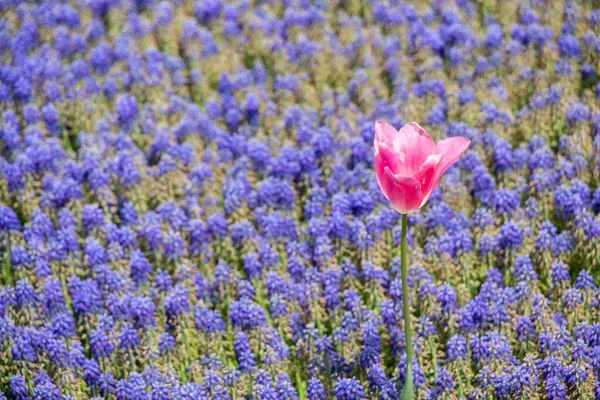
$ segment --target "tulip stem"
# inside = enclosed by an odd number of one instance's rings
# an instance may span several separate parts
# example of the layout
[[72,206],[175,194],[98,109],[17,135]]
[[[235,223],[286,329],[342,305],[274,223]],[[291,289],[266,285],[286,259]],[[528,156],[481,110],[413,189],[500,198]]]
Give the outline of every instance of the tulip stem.
[[402,214],[402,230],[401,253],[401,270],[402,286],[403,308],[404,329],[405,335],[406,363],[406,374],[404,385],[401,391],[400,398],[402,400],[409,400],[413,399],[413,387],[412,364],[413,355],[412,336],[410,317],[409,291],[407,277],[408,273],[407,266],[407,254],[406,247],[408,224],[407,214]]

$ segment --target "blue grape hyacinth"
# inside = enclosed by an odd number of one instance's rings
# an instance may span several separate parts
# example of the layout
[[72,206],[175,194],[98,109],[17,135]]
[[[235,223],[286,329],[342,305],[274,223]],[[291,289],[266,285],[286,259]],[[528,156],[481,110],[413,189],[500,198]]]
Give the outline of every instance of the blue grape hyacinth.
[[[167,0],[0,1],[0,399],[399,399],[411,366],[415,399],[494,398],[600,399],[600,110],[599,95],[600,9],[594,2],[556,1],[447,1]],[[426,204],[408,217],[406,290],[401,283],[402,220],[380,191],[372,164],[375,120],[384,120],[396,128],[418,120],[436,141],[462,136],[472,141],[468,151],[445,174]],[[407,365],[405,320],[412,325],[412,365]]]

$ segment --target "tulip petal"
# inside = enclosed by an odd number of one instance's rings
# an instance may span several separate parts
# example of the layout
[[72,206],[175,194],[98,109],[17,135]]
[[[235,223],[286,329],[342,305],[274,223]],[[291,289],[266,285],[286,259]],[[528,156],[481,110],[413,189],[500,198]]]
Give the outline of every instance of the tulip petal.
[[441,153],[443,157],[436,169],[436,173],[439,171],[440,176],[452,165],[457,162],[461,155],[466,151],[469,146],[471,141],[469,139],[462,137],[453,137],[441,141],[437,143],[438,153]]
[[463,137],[453,137],[441,141],[437,143],[437,150],[442,155],[441,159],[437,165],[433,174],[424,192],[424,196],[421,205],[422,206],[426,203],[437,186],[444,172],[458,160],[470,144],[470,140]]
[[437,186],[442,175],[451,165],[455,163],[470,144],[470,140],[465,138],[457,137],[441,141],[437,145],[426,131],[416,123],[412,122],[405,125],[399,132],[383,121],[377,121],[375,125],[375,150],[374,164],[378,181],[384,195],[398,212],[405,213],[415,211],[426,203]]
[[378,145],[382,143],[386,145],[389,149],[393,149],[393,144],[394,138],[398,135],[398,131],[393,127],[384,121],[378,119],[375,124],[375,131],[374,146],[377,154],[380,150]]
[[419,208],[423,197],[420,182],[411,177],[405,177],[398,175],[394,175],[389,168],[385,168],[382,175],[377,174],[378,180],[382,191],[396,211],[403,214],[415,211]]
[[435,173],[436,168],[442,159],[442,154],[437,154],[428,156],[425,162],[421,166],[418,172],[413,177],[420,182],[422,186],[423,191],[427,192],[426,188],[428,188],[430,184]]
[[436,147],[435,143],[429,134],[415,122],[407,123],[400,131],[398,135],[395,136],[393,146],[394,150],[399,156],[402,163],[410,173],[405,175],[411,175],[418,172],[420,168],[425,162],[430,155],[439,154]]
[[[375,166],[378,173],[384,173],[385,166],[391,170],[393,174],[400,174],[403,170],[401,162],[397,154],[383,142],[379,144],[379,150],[375,157]],[[377,165],[380,164],[380,166]]]

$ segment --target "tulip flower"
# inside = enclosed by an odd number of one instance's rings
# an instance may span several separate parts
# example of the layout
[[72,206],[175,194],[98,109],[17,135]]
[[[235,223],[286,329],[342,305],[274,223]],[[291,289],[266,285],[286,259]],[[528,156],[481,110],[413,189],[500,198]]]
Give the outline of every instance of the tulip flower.
[[391,204],[399,213],[404,214],[415,211],[425,204],[438,184],[442,175],[450,166],[454,164],[469,146],[471,140],[461,137],[455,137],[443,140],[436,144],[428,133],[416,123],[412,122],[407,124],[398,131],[384,121],[377,121],[375,125],[375,168],[378,181],[382,191]]
[[374,143],[375,151],[374,164],[379,185],[383,193],[395,210],[402,214],[401,268],[402,282],[404,328],[406,348],[406,376],[400,399],[404,400],[413,399],[412,361],[413,357],[412,334],[408,293],[406,252],[407,214],[417,210],[426,203],[437,186],[443,173],[458,160],[470,144],[470,140],[462,137],[455,137],[443,140],[436,144],[428,133],[416,123],[410,122],[398,131],[384,121],[376,121],[375,126],[375,138]]

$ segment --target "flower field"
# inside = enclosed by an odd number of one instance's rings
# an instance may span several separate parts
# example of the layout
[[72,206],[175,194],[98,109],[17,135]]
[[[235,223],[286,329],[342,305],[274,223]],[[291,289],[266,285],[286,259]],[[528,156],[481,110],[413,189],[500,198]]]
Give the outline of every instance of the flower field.
[[[0,400],[110,399],[114,400],[399,399],[407,376],[403,299],[408,294],[414,346],[412,373],[416,399],[600,399],[600,1],[502,0],[405,1],[401,0],[0,0]],[[472,140],[467,150],[445,174],[425,205],[408,215],[408,293],[403,293],[401,275],[401,218],[380,190],[374,167],[375,120],[384,120],[397,129],[415,120],[437,141],[460,136]]]

